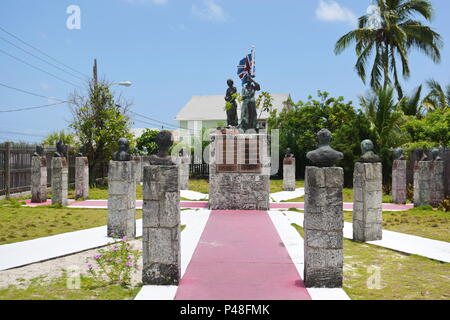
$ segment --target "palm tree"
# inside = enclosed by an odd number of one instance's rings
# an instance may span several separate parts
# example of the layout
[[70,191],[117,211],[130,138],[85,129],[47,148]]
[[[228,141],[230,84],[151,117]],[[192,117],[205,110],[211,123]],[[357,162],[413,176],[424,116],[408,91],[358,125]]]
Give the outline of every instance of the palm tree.
[[404,96],[400,85],[397,68],[397,56],[401,60],[403,78],[408,78],[410,74],[408,56],[411,49],[418,49],[432,59],[435,63],[439,63],[441,58],[440,51],[442,44],[441,36],[431,28],[414,19],[415,14],[421,16],[427,21],[431,21],[433,16],[433,8],[430,0],[376,0],[377,6],[378,23],[374,26],[372,15],[367,14],[359,18],[359,28],[348,33],[339,39],[335,46],[335,53],[340,54],[354,42],[356,43],[357,62],[355,68],[362,81],[366,84],[366,68],[372,55],[375,54],[371,74],[371,87],[376,90],[380,88],[382,82],[385,89],[392,84],[391,75],[393,76],[394,82],[399,98]]
[[432,79],[427,81],[427,85],[430,91],[424,100],[424,104],[429,111],[440,110],[438,109],[444,110],[450,107],[450,84],[445,87],[445,91],[440,84],[436,81]]
[[420,86],[416,88],[410,96],[404,96],[399,102],[399,106],[400,108],[406,116],[414,116],[418,118],[422,118],[423,114],[423,102],[421,99],[422,85],[420,85]]

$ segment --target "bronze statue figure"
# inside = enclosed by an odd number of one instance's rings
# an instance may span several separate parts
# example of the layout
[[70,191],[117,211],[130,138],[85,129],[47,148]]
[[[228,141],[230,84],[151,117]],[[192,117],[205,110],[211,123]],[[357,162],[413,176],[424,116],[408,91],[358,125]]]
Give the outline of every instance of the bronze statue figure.
[[226,92],[225,100],[228,104],[227,113],[227,123],[228,127],[234,127],[238,126],[237,106],[235,93],[236,94],[237,93],[237,89],[233,85],[234,83],[232,79],[228,79],[227,82],[228,88]]
[[397,149],[393,149],[394,159],[395,160],[403,160],[405,159],[403,153],[403,149],[401,148],[395,148]]
[[316,150],[308,152],[306,156],[307,158],[319,167],[328,167],[332,166],[335,162],[343,159],[343,153],[335,150],[329,146],[331,139],[331,132],[326,129],[321,129],[317,134],[318,147]]
[[41,157],[44,156],[44,147],[40,145],[37,145],[36,147],[35,154],[34,152],[33,156],[37,156]]
[[151,155],[149,161],[151,165],[175,165],[170,154],[169,155],[169,150],[172,146],[174,141],[171,131],[163,130],[156,135],[155,141],[158,146],[158,153],[155,155]]
[[251,129],[256,129],[257,117],[255,93],[261,89],[260,85],[250,76],[248,76],[248,81],[242,90],[242,94],[243,100],[241,112],[241,122],[239,128],[245,131]]
[[288,147],[285,152],[285,158],[293,158],[295,157],[290,148]]
[[54,157],[65,157],[65,153],[66,147],[63,141],[61,140],[59,140],[56,145],[56,151],[53,156]]
[[365,163],[374,163],[381,162],[381,160],[379,156],[374,153],[373,148],[374,150],[374,145],[372,141],[367,139],[361,142],[361,147],[362,155],[360,159],[360,162]]
[[442,159],[439,154],[440,154],[440,152],[439,148],[434,148],[431,150],[432,160],[435,161],[442,161]]
[[129,161],[131,160],[131,156],[128,152],[129,148],[129,142],[128,140],[124,138],[120,138],[118,141],[118,151],[113,154],[112,159],[115,161]]

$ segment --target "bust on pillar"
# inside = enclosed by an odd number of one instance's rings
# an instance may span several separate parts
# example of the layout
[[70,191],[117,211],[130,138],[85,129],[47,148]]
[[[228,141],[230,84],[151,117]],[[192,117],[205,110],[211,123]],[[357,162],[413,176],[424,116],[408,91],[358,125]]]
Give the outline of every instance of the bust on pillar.
[[59,140],[56,146],[56,151],[52,159],[52,175],[51,179],[52,183],[52,204],[58,204],[63,206],[67,206],[68,202],[68,164],[67,160],[65,156],[65,152],[66,148],[63,142]]
[[287,147],[285,156],[283,160],[283,187],[284,191],[295,191],[296,187],[296,167],[295,158],[293,154],[292,153],[290,148],[288,148]]
[[31,176],[31,191],[32,195],[31,202],[34,203],[41,203],[47,201],[47,160],[44,154],[44,150],[42,146],[36,146],[36,151],[32,157]]

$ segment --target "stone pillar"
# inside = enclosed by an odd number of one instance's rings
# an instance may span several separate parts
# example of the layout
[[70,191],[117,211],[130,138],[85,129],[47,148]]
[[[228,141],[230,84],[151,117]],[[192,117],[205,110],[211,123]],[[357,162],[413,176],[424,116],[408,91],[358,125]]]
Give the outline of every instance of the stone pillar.
[[284,191],[295,191],[296,187],[296,169],[295,158],[291,157],[287,158],[284,158],[283,163],[283,187]]
[[441,204],[445,197],[444,180],[444,161],[431,161],[431,166],[430,173],[431,171],[430,198],[430,203],[434,208],[438,208]]
[[354,202],[353,205],[353,240],[361,242],[380,240],[382,239],[382,163],[361,163],[359,162],[355,164],[353,179]]
[[180,173],[179,171],[180,186],[180,190],[188,190],[189,186],[190,157],[184,156],[179,158],[179,167]]
[[31,191],[32,195],[31,202],[34,203],[41,203],[47,201],[47,162],[46,157],[42,156],[32,156],[31,177]]
[[344,177],[342,168],[338,167],[327,167],[323,168],[315,167],[306,167],[305,178],[305,204],[304,227],[304,281],[306,287],[310,287],[335,288],[342,287],[343,275],[343,228],[344,224],[342,192]]
[[108,175],[108,217],[107,234],[109,237],[112,233],[117,237],[135,238],[136,234],[136,194],[135,171],[135,161],[110,161]]
[[142,157],[140,156],[133,156],[133,161],[136,163],[135,166],[136,173],[135,171],[136,184],[141,183],[142,181],[143,172],[143,168]]
[[75,162],[75,200],[80,199],[87,199],[89,195],[89,172],[88,157],[76,157]]
[[144,167],[143,197],[143,267],[142,280],[145,285],[177,285],[181,275],[180,234],[180,219],[179,170],[177,166],[173,165],[152,165]]
[[407,164],[407,160],[394,160],[393,164],[392,173],[392,193],[393,203],[402,204],[406,204],[407,177],[406,176]]
[[52,174],[51,178],[52,184],[51,182],[52,188],[52,204],[59,204],[63,206],[67,206],[68,202],[68,165],[66,157],[52,157]]
[[414,170],[414,206],[417,207],[426,205],[430,205],[431,199],[431,185],[435,182],[432,179],[432,174],[431,170],[432,162],[426,161],[419,161],[415,163]]

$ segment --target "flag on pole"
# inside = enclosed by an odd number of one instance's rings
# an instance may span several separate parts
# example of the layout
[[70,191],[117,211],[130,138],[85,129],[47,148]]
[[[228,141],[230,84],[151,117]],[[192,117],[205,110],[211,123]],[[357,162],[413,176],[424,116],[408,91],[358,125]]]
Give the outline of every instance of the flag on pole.
[[242,81],[242,85],[245,85],[248,81],[248,77],[249,75],[254,76],[254,71],[255,73],[254,66],[254,49],[251,50],[253,51],[240,61],[238,67],[237,65],[238,70],[237,73],[239,77]]

